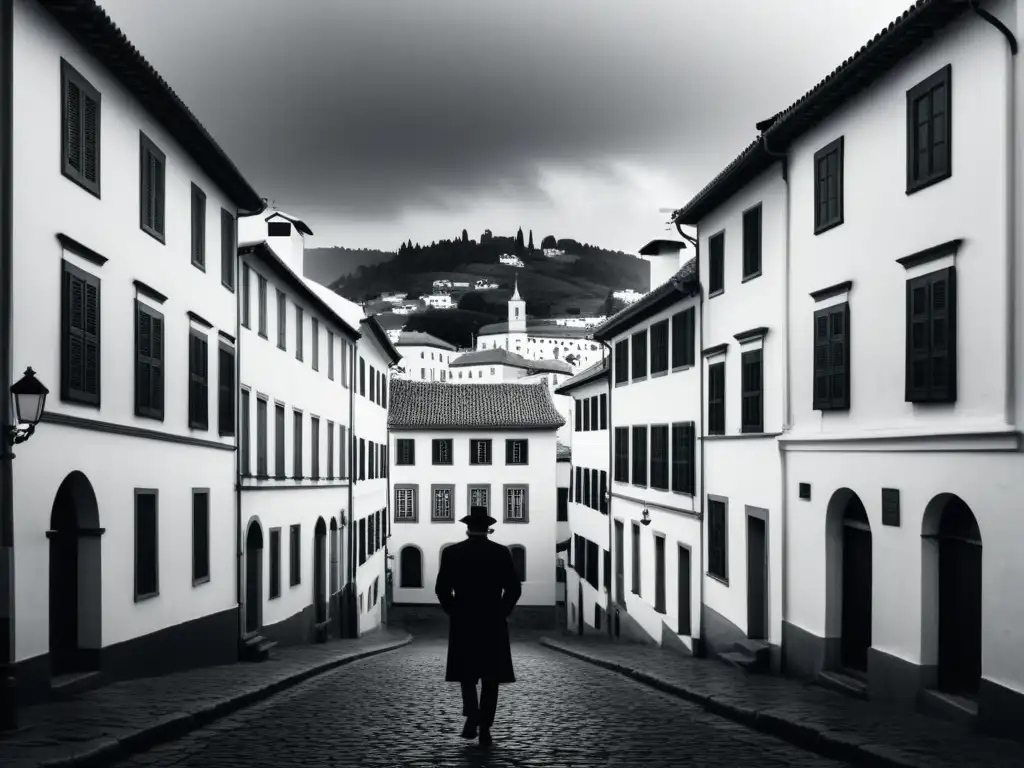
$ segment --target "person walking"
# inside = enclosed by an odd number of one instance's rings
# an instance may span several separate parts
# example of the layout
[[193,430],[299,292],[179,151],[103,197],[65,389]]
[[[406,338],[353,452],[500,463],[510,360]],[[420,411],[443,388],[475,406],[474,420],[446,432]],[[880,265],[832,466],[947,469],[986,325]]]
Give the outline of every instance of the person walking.
[[[483,506],[473,506],[461,520],[467,527],[467,540],[444,548],[434,590],[442,607],[449,618],[449,634],[445,681],[461,683],[465,721],[461,736],[468,739],[475,738],[479,728],[479,744],[488,747],[492,742],[491,731],[496,711],[499,685],[515,682],[507,620],[521,596],[521,584],[508,548],[489,539],[490,526],[497,522]],[[479,700],[476,693],[478,681],[480,685]]]

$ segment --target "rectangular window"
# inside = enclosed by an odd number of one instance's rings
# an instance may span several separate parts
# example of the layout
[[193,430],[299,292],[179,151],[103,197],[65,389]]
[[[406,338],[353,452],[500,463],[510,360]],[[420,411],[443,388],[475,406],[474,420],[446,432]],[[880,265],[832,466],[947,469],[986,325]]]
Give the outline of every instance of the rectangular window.
[[315,480],[320,480],[320,429],[319,431],[320,423],[319,418],[315,417],[311,417],[311,430],[310,434],[311,442],[311,478]]
[[304,356],[303,319],[303,310],[300,306],[296,305],[295,310],[295,314],[296,334],[295,338],[296,342],[296,359],[303,362]]
[[151,418],[162,421],[164,417],[164,354],[163,331],[164,319],[163,314],[136,300],[136,364],[135,368],[136,380],[135,384],[136,404],[135,412],[137,416]]
[[607,394],[601,394],[599,398],[599,430],[607,430]]
[[209,491],[204,489],[193,489],[192,504],[193,552],[192,575],[193,585],[208,582],[210,578],[210,548],[209,544],[210,530],[209,507]]
[[101,95],[88,81],[67,62],[61,59],[62,85],[62,150],[61,163],[63,175],[98,197],[100,196],[100,161]]
[[449,521],[453,520],[453,496],[454,490],[452,486],[438,486],[436,485],[431,488],[432,501],[431,506],[431,519],[437,521]]
[[604,469],[600,471],[599,488],[599,511],[603,514],[608,514],[607,481],[607,473]]
[[416,486],[396,486],[395,491],[395,517],[396,521],[416,521],[417,517],[416,502]]
[[333,331],[328,330],[327,335],[328,368],[328,378],[333,381],[335,377],[335,371],[334,367],[335,363],[335,337]]
[[270,548],[269,599],[279,598],[281,593],[281,528],[272,528],[270,531]]
[[189,335],[189,399],[188,403],[189,413],[189,429],[208,430],[209,385],[208,376],[208,340],[206,335],[201,333],[195,329],[191,329]]
[[583,431],[591,431],[591,411],[590,406],[591,398],[588,398],[582,401],[583,413]]
[[359,520],[358,527],[359,532],[358,535],[359,553],[358,551],[359,564],[365,563],[367,555],[366,544],[366,519],[364,518]]
[[451,465],[453,462],[453,441],[450,439],[432,439],[432,464],[437,465]]
[[568,521],[568,495],[569,489],[565,488],[557,488],[557,505],[556,520],[560,522]]
[[218,431],[221,436],[233,436],[235,432],[235,348],[221,341],[218,350]]
[[339,440],[338,444],[339,464],[339,478],[344,480],[349,478],[347,431],[346,425],[339,425]]
[[240,322],[242,327],[247,328],[251,328],[251,278],[252,270],[248,263],[244,263],[242,268],[241,291],[241,317]]
[[646,426],[632,426],[632,485],[647,486],[647,470],[648,438]]
[[633,523],[631,527],[632,531],[632,583],[631,588],[632,592],[638,596],[641,596],[641,562],[640,557],[641,550],[640,527],[637,523]]
[[504,522],[528,522],[528,490],[527,486],[505,486],[505,505]]
[[578,432],[583,431],[583,415],[586,409],[585,400],[575,400],[575,431]]
[[159,595],[158,491],[135,489],[135,601]]
[[396,439],[396,465],[408,465],[410,466],[415,464],[415,443],[414,439],[402,438]]
[[582,502],[583,486],[583,468],[577,466],[575,469],[575,492],[574,501],[578,502]]
[[268,403],[267,399],[259,396],[257,398],[257,477],[265,479],[268,475],[268,458],[267,454],[268,446],[268,433],[267,415]]
[[849,406],[850,359],[849,354],[849,303],[843,303],[814,312],[813,409],[818,410],[847,410]]
[[311,337],[312,369],[319,372],[319,322],[317,318],[311,316]]
[[953,403],[957,398],[957,292],[955,267],[949,267],[909,280],[907,284],[905,401],[909,402],[928,403]]
[[725,375],[725,361],[708,365],[708,435],[724,435],[726,426]]
[[654,541],[655,545],[655,596],[654,607],[656,612],[664,614],[666,611],[666,585],[665,548],[665,540],[663,536],[656,536]]
[[302,412],[295,410],[293,413],[293,478],[297,480],[303,479],[303,416]]
[[366,479],[366,455],[365,446],[366,440],[363,438],[359,438],[359,448],[358,452],[359,466],[359,471],[358,480],[362,481]]
[[328,420],[326,433],[327,439],[327,480],[333,480],[335,476],[334,439],[335,439],[334,423]]
[[528,440],[524,439],[506,439],[506,465],[525,465],[529,463],[528,448]]
[[664,320],[653,324],[650,328],[650,374],[655,374],[667,372],[669,365],[669,320]]
[[590,472],[590,502],[589,506],[596,511],[600,510],[599,487],[599,471],[593,468]]
[[727,559],[727,507],[724,501],[708,498],[708,574],[723,580],[728,580]]
[[695,491],[695,457],[696,451],[695,428],[694,422],[673,423],[671,436],[672,442],[671,491],[693,495]]
[[206,195],[194,182],[191,186],[191,261],[194,266],[205,271],[206,218]]
[[488,465],[492,463],[492,439],[472,439],[470,442],[470,463],[477,465]]
[[290,586],[295,586],[301,583],[301,524],[294,524],[290,526],[290,551],[289,555],[290,577]]
[[650,428],[650,484],[651,488],[662,490],[669,490],[669,427],[665,425],[655,425]]
[[691,307],[673,315],[671,322],[672,326],[672,368],[675,369],[694,365],[695,355],[695,308]]
[[724,291],[724,266],[725,244],[725,232],[721,231],[708,239],[709,263],[709,297]]
[[343,387],[348,388],[350,383],[349,380],[349,370],[350,348],[348,341],[342,338],[340,349],[340,355],[341,359],[340,363],[341,373],[340,379]]
[[[61,383],[61,400],[82,404],[99,406],[101,374],[100,357],[100,279],[64,261],[62,288]],[[147,319],[145,332],[149,334],[149,323]]]
[[366,367],[365,360],[360,356],[359,363],[359,395],[365,397],[366,393]]
[[947,65],[907,91],[907,194],[912,193],[951,176],[951,65]]
[[286,444],[285,428],[286,422],[285,406],[278,402],[275,406],[275,477],[278,479],[286,479],[286,473],[285,458]]
[[235,266],[237,255],[236,219],[230,211],[222,208],[221,213],[221,232],[222,260],[221,267],[222,273],[221,280],[224,287],[233,292],[235,288]]
[[374,367],[370,364],[368,371],[368,378],[369,400],[374,403],[376,403],[376,396],[377,376]]
[[603,550],[602,554],[603,564],[603,580],[604,588],[608,590],[611,583],[611,559],[609,550]]
[[268,312],[267,291],[268,285],[267,280],[263,275],[257,274],[258,288],[258,334],[264,339],[268,338]]
[[756,433],[763,432],[763,392],[762,349],[745,352],[741,355],[742,379],[742,398],[741,429],[742,433]]
[[250,433],[250,394],[248,390],[242,389],[240,393],[240,437],[239,441],[240,459],[240,471],[243,476],[248,476],[251,472],[250,449],[251,434]]
[[600,565],[599,556],[599,548],[596,543],[588,540],[586,543],[585,579],[596,590],[599,586],[599,569]]
[[614,482],[629,483],[629,427],[616,427],[614,430]]
[[165,240],[165,177],[166,159],[165,154],[140,130],[140,227],[162,244]]
[[633,381],[646,377],[647,373],[648,356],[647,343],[647,331],[643,330],[633,334],[631,338],[631,377]]
[[489,497],[489,485],[468,486],[468,506],[470,509],[475,506],[482,506],[490,512]]
[[623,339],[615,344],[614,366],[615,372],[615,384],[623,384],[628,382],[629,378],[629,343],[628,339]]
[[599,400],[597,396],[592,396],[594,397],[588,398],[590,406],[590,429],[594,431],[598,430],[599,418]]
[[287,330],[286,325],[287,306],[286,295],[278,289],[277,294],[277,345],[279,349],[286,350],[286,334]]
[[591,489],[591,469],[584,467],[582,480],[583,484],[583,504],[588,507],[593,507]]
[[843,163],[844,137],[840,137],[816,152],[813,159],[815,179],[814,196],[815,235],[821,233],[843,223]]
[[742,223],[743,248],[742,263],[743,269],[742,280],[749,280],[761,274],[762,266],[762,204],[758,204],[744,212]]

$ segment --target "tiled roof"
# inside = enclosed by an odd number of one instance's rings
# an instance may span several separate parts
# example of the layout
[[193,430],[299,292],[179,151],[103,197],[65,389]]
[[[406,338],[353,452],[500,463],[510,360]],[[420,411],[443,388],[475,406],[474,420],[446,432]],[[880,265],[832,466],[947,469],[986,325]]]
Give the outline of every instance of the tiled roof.
[[571,448],[558,441],[556,445],[556,460],[571,460]]
[[[757,125],[762,133],[688,203],[673,214],[673,220],[686,225],[694,225],[758,175],[778,161],[778,154],[785,151],[794,140],[826,118],[913,52],[922,43],[969,8],[968,3],[957,0],[918,0],[912,6],[798,100],[771,118]],[[765,142],[772,153],[765,150]]]
[[491,349],[471,351],[461,355],[450,362],[448,367],[459,367],[479,365],[502,365],[526,369],[531,369],[531,362],[522,356],[503,348],[493,348]]
[[392,430],[408,430],[543,429],[554,430],[564,425],[565,421],[556,408],[547,387],[542,384],[529,385],[516,383],[464,383],[428,382],[399,379],[391,379],[388,424]]
[[566,381],[555,390],[555,394],[564,395],[568,394],[571,390],[582,385],[599,379],[607,375],[609,370],[608,357],[603,358]]
[[573,369],[572,365],[560,359],[538,359],[529,361],[530,370],[540,372],[540,371],[556,373],[572,373]]
[[133,45],[95,0],[38,0],[39,4],[57,20],[84,48],[113,74],[141,105],[174,137],[213,181],[238,207],[255,211],[262,207],[261,198],[205,128],[160,75]]
[[419,346],[432,347],[450,351],[457,351],[455,346],[426,332],[410,331],[403,331],[400,335],[398,340],[395,346]]
[[699,279],[698,260],[695,256],[687,262],[667,281],[646,294],[639,300],[621,310],[594,329],[593,334],[595,340],[605,341],[639,323],[676,302],[699,292]]
[[[562,326],[543,320],[528,320],[526,324],[527,328],[527,335],[535,337],[564,338],[588,338],[592,329],[568,326]],[[505,334],[509,333],[507,321],[482,326],[477,333],[478,336]]]

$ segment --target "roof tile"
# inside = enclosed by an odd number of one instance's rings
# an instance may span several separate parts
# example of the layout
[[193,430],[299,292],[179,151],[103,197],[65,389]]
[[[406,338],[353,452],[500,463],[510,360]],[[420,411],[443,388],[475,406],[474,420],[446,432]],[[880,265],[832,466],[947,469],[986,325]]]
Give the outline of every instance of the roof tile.
[[410,430],[541,429],[554,430],[564,425],[565,421],[556,408],[545,384],[495,383],[464,383],[430,382],[393,379],[390,386],[388,425],[393,430]]

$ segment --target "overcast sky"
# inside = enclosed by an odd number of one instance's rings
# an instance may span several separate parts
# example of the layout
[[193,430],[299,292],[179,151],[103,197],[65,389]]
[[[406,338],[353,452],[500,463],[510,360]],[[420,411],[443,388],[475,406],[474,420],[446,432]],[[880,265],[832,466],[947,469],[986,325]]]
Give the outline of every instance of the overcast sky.
[[202,121],[258,191],[284,210],[304,218],[315,233],[308,244],[394,249],[407,238],[422,242],[458,235],[464,226],[476,238],[486,227],[501,235],[532,229],[537,243],[547,233],[634,253],[647,240],[665,235],[663,208],[681,206],[756,136],[755,123],[788,106],[908,7],[911,0],[100,0],[101,5]]

